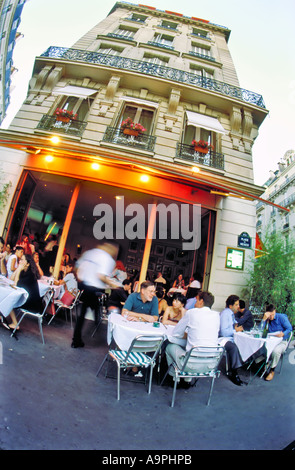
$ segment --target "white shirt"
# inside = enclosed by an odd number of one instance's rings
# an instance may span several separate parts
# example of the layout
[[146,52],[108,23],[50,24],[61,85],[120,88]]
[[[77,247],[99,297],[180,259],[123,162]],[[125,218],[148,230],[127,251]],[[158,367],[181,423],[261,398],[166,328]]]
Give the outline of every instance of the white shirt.
[[78,289],[78,286],[77,281],[73,273],[71,271],[70,273],[66,274],[63,280],[66,284],[67,290],[71,290]]
[[16,260],[15,265],[15,270],[18,266],[18,260],[16,255],[14,254],[12,254],[8,259],[6,267],[7,271],[7,277],[9,280],[14,271],[11,270],[11,264],[13,259],[15,259]]
[[115,262],[111,255],[102,249],[95,248],[85,252],[77,262],[78,270],[77,274],[78,278],[82,281],[87,285],[96,287],[100,289],[104,289],[108,287],[104,282],[99,279],[99,274],[107,276],[111,276],[115,266]]
[[213,347],[218,346],[218,336],[220,325],[220,317],[219,312],[214,311],[207,307],[200,308],[194,308],[187,311],[184,316],[175,327],[173,331],[173,336],[182,338],[186,330],[187,332],[187,338],[186,349],[187,351],[196,346]]

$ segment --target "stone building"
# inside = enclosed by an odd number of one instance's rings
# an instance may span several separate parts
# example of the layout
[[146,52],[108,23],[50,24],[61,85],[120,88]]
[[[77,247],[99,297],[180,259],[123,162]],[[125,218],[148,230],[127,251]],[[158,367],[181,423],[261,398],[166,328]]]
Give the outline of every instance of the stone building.
[[[181,273],[188,280],[193,274],[201,278],[203,288],[211,290],[216,297],[215,308],[223,308],[225,299],[230,294],[239,292],[247,281],[246,267],[253,263],[256,226],[255,204],[264,189],[254,184],[251,151],[260,127],[268,112],[261,95],[241,88],[228,46],[230,32],[228,28],[194,16],[188,17],[176,12],[122,2],[117,2],[106,18],[98,23],[70,48],[52,46],[36,59],[26,99],[7,130],[1,130],[0,161],[3,165],[5,181],[11,181],[13,187],[0,226],[5,238],[15,242],[24,231],[46,237],[57,232],[60,237],[55,272],[57,272],[64,248],[74,258],[94,244],[104,231],[107,238],[115,238],[121,245],[120,256],[131,276],[139,272],[142,279],[154,276],[159,270],[170,283]],[[122,124],[129,119],[146,129],[137,135],[126,134]],[[155,233],[154,239],[146,238],[148,228]],[[196,146],[199,141],[207,142],[206,148]]]

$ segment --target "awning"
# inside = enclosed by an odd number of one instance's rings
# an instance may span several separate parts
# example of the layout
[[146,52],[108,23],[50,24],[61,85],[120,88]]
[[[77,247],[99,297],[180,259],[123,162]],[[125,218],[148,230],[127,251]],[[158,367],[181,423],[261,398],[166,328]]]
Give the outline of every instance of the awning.
[[119,98],[126,102],[134,103],[135,104],[144,106],[158,108],[159,104],[160,103],[145,100],[137,98],[125,96],[123,96]]
[[66,86],[64,87],[55,87],[53,90],[52,94],[57,95],[61,95],[72,96],[81,98],[85,99],[93,94],[98,92],[98,90],[91,89],[82,87],[72,86]]
[[186,110],[187,121],[187,125],[189,125],[201,128],[212,131],[218,133],[224,134],[228,133],[226,131],[217,119],[212,117],[193,112],[189,111]]

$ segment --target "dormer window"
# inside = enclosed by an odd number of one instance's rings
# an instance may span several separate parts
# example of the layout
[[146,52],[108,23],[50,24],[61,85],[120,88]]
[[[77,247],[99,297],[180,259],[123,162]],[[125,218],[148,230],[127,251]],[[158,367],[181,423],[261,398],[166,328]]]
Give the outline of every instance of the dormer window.
[[163,20],[161,24],[161,27],[172,30],[176,31],[177,29],[177,23],[170,22],[165,20]]

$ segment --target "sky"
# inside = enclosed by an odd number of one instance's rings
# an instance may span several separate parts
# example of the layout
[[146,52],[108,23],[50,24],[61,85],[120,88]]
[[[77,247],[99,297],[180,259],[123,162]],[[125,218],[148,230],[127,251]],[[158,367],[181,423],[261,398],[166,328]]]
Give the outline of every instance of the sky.
[[[269,177],[269,170],[277,170],[277,164],[287,151],[295,148],[295,56],[294,52],[295,36],[294,20],[295,16],[295,4],[294,0],[219,0],[182,0],[147,0],[145,4],[161,10],[168,10],[204,19],[230,29],[229,49],[234,62],[241,87],[262,95],[269,113],[260,127],[259,134],[252,149],[254,169],[254,179],[256,184],[263,185]],[[7,128],[13,117],[21,106],[26,96],[35,58],[44,52],[49,46],[70,47],[90,29],[106,17],[116,2],[112,0],[27,0],[24,6],[19,30],[24,36],[16,44],[13,55],[13,63],[18,70],[12,81],[11,103],[1,127]]]

